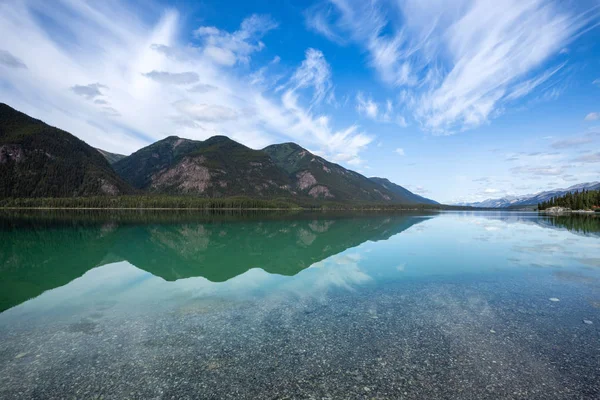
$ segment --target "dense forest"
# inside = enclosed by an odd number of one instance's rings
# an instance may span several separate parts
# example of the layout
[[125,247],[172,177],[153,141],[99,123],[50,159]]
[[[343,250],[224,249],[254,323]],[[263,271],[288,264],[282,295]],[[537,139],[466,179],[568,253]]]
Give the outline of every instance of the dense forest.
[[[266,200],[244,197],[208,198],[189,196],[142,195],[134,196],[116,196],[112,197],[104,196],[82,197],[46,198],[10,198],[0,199],[0,208],[93,208],[158,209],[164,208],[179,209],[229,210],[238,209],[283,209],[290,210],[295,209],[318,210],[434,210],[443,208],[438,205],[421,204],[409,205],[370,203],[341,203],[316,201],[304,202],[285,198]],[[455,209],[464,209],[459,206]]]
[[72,197],[102,195],[116,195],[131,194],[135,192],[113,170],[102,154],[81,140],[69,133],[48,125],[15,110],[5,104],[0,103],[0,198],[17,197]]
[[544,210],[553,207],[563,207],[575,210],[589,210],[593,209],[597,210],[600,209],[600,190],[592,190],[594,191],[583,190],[565,194],[564,196],[558,197],[554,197],[546,202],[538,203],[538,210]]
[[298,201],[298,199],[282,198],[266,200],[246,197],[204,198],[189,196],[180,196],[158,195],[150,195],[108,196],[54,198],[10,198],[0,199],[0,208],[45,208],[116,209],[193,209],[216,210],[251,209],[320,210],[428,210],[451,209],[469,209],[465,207],[454,207],[424,204],[407,205],[372,203],[346,203],[314,201]]
[[119,196],[112,197],[104,196],[57,198],[26,198],[0,199],[0,207],[11,208],[96,208],[153,209],[167,208],[182,209],[290,209],[299,207],[285,200],[264,200],[241,197],[223,198],[216,199],[187,196],[178,197],[174,196],[144,195],[132,196]]

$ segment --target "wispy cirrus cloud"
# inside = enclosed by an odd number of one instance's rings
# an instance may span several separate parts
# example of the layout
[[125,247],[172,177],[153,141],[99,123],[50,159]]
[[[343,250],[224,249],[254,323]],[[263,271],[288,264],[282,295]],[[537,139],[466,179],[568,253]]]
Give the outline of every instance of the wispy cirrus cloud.
[[407,127],[406,119],[400,114],[396,113],[394,103],[389,99],[384,102],[386,103],[379,103],[373,100],[373,98],[364,94],[365,93],[359,91],[356,96],[356,109],[359,115],[366,117],[376,122],[391,123],[393,122],[402,127]]
[[333,89],[333,85],[331,79],[331,69],[322,52],[312,48],[308,48],[305,53],[305,58],[299,68],[297,68],[289,83],[293,88],[291,90],[296,91],[300,89],[312,88],[313,92],[312,103],[320,104],[325,99],[332,100],[334,96]]
[[494,0],[459,0],[451,2],[436,0],[399,0],[391,7],[386,1],[327,0],[307,11],[307,26],[329,38],[348,36],[366,50],[369,64],[375,69],[383,82],[398,89],[400,97],[424,130],[445,134],[480,126],[496,116],[511,102],[547,86],[565,70],[565,61],[559,62],[549,67],[545,66],[583,31],[599,18],[598,7],[578,12],[568,11],[561,3],[551,0],[505,0],[500,8]]
[[588,132],[582,135],[568,137],[566,138],[554,141],[551,145],[552,148],[557,149],[566,149],[578,147],[585,145],[589,145],[599,140],[600,140],[600,131],[593,130],[590,132]]
[[[195,139],[203,139],[221,133],[256,149],[278,141],[294,141],[337,162],[358,166],[363,162],[359,155],[374,138],[355,124],[344,124],[325,113],[322,106],[335,99],[331,67],[322,51],[308,48],[302,61],[282,68],[276,76],[264,76],[265,80],[279,81],[279,86],[256,84],[255,73],[266,67],[265,74],[285,60],[276,57],[262,64],[250,62],[255,54],[266,49],[265,39],[279,25],[269,16],[251,15],[241,21],[239,28],[229,31],[212,26],[202,26],[194,30],[191,42],[180,41],[190,32],[181,32],[180,14],[171,8],[154,14],[152,10],[125,3],[90,2],[84,7],[73,1],[54,3],[25,0],[17,2],[0,2],[0,48],[25,64],[27,68],[0,68],[0,82],[11,82],[2,86],[2,99],[18,109],[71,132],[97,147],[120,152],[133,151],[155,140],[174,134]],[[46,21],[60,21],[68,35],[52,34],[56,26]],[[97,84],[87,82],[102,82],[110,91]],[[82,102],[78,95],[91,101]]]
[[600,162],[600,152],[596,152],[596,153],[587,154],[577,157],[573,160],[574,162],[587,163],[596,163]]
[[592,112],[588,114],[587,114],[585,118],[583,119],[586,121],[596,121],[600,119],[600,113],[598,112]]
[[570,166],[554,166],[546,165],[544,166],[519,166],[511,168],[510,172],[514,174],[524,174],[536,176],[556,176],[563,175]]
[[268,16],[255,14],[245,19],[242,23],[239,29],[231,33],[213,26],[203,26],[198,28],[194,31],[194,35],[203,42],[203,51],[206,56],[219,64],[227,66],[231,66],[237,63],[248,63],[252,53],[262,50],[266,46],[261,40],[269,31],[277,28],[278,24]]
[[357,102],[356,108],[359,113],[368,117],[374,120],[377,120],[379,113],[379,105],[371,98],[366,98],[362,92],[358,92],[356,99],[356,104]]

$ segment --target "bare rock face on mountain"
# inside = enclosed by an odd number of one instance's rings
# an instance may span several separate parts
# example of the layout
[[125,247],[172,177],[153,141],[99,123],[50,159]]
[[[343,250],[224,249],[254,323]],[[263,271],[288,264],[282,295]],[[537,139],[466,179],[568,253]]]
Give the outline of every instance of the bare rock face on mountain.
[[16,110],[5,104],[0,104],[0,198],[12,197],[16,198],[35,197],[64,197],[130,194],[134,190],[113,171],[108,162],[98,151],[70,133],[57,129]]

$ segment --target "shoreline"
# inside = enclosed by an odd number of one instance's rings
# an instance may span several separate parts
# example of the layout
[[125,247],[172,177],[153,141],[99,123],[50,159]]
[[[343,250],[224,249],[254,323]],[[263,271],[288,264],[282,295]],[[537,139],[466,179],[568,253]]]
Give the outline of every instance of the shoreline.
[[560,210],[548,211],[546,210],[538,211],[539,214],[546,215],[556,215],[575,214],[583,214],[600,215],[600,213],[597,212],[592,210],[572,210],[568,209],[566,210]]
[[374,208],[330,208],[326,209],[320,208],[211,208],[175,207],[138,207],[134,208],[128,207],[0,207],[0,210],[119,210],[142,211],[154,210],[161,211],[168,211],[172,210],[179,211],[258,211],[434,211],[445,211],[442,209],[430,209],[408,208],[404,209]]

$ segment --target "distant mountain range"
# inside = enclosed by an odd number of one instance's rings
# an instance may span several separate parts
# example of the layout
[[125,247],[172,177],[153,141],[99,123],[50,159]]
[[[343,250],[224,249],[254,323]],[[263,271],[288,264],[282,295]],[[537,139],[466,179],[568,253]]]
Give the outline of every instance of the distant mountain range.
[[564,189],[558,189],[532,194],[521,196],[509,196],[497,199],[489,199],[481,202],[467,203],[461,203],[456,205],[464,206],[468,206],[480,208],[511,208],[531,206],[535,206],[539,203],[547,201],[556,196],[559,197],[571,192],[586,190],[600,190],[600,182],[592,182],[588,183],[583,183],[574,185]]
[[5,104],[0,104],[0,197],[66,197],[133,194],[155,194],[184,195],[213,198],[240,196],[267,199],[296,199],[300,201],[318,201],[412,205],[410,204],[439,204],[434,201],[420,196],[384,178],[369,178],[324,159],[293,143],[271,145],[261,150],[251,149],[224,136],[214,136],[202,142],[171,136],[143,148],[128,156],[93,148],[69,133],[53,127],[13,109]]

